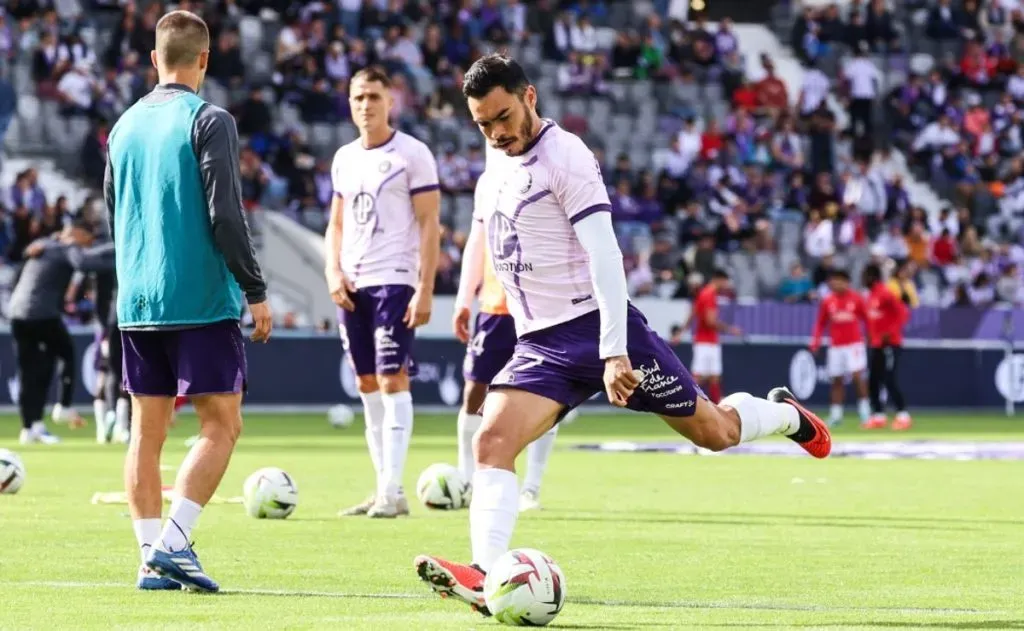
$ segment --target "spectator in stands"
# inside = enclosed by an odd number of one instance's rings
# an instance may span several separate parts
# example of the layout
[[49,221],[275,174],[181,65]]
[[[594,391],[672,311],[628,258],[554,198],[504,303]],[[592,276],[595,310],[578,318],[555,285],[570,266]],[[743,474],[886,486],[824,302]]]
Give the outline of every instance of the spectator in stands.
[[787,303],[808,302],[816,299],[816,294],[809,275],[806,272],[802,264],[798,262],[794,262],[790,268],[789,275],[781,281],[777,290],[779,299]]
[[875,101],[879,96],[882,80],[881,75],[871,59],[866,56],[870,45],[866,42],[858,42],[855,49],[855,55],[846,65],[843,71],[843,79],[848,85],[850,100],[849,108],[850,118],[850,131],[857,138],[864,138],[870,135],[873,129],[873,110]]

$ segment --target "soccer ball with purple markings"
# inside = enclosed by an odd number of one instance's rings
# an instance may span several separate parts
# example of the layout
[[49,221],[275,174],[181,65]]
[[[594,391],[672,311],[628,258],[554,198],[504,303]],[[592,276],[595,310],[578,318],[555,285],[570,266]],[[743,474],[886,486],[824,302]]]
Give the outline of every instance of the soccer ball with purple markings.
[[284,519],[293,513],[298,503],[298,489],[293,479],[281,469],[273,467],[266,467],[255,472],[246,479],[243,488],[243,498],[245,510],[249,516],[261,519]]
[[469,486],[459,470],[450,464],[437,463],[426,468],[419,477],[416,486],[417,496],[426,507],[439,510],[454,510],[468,507],[471,498]]
[[563,608],[566,594],[566,581],[561,569],[548,555],[535,549],[519,548],[508,552],[501,556],[487,574],[484,585],[484,594],[487,607],[497,622],[514,626],[544,626],[551,622]]
[[22,487],[25,477],[25,468],[19,456],[15,453],[6,449],[0,449],[0,494],[16,494]]

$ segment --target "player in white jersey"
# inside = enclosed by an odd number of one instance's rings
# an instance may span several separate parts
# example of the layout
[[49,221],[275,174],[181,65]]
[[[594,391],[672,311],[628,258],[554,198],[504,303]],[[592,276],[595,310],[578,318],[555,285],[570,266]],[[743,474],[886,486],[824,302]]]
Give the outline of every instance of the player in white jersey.
[[507,552],[517,517],[518,482],[514,470],[516,457],[529,443],[549,430],[565,413],[603,389],[613,405],[657,414],[673,429],[699,446],[715,451],[773,434],[785,434],[818,459],[830,454],[831,441],[827,426],[795,400],[786,388],[774,388],[765,400],[737,392],[716,405],[709,402],[668,344],[652,332],[642,314],[628,302],[625,274],[611,219],[609,199],[594,155],[579,138],[536,116],[536,91],[516,62],[502,55],[488,55],[475,62],[465,76],[463,88],[472,116],[489,143],[508,157],[490,162],[486,173],[498,182],[476,208],[473,232],[483,231],[489,247],[491,263],[506,292],[519,337],[512,359],[492,382],[483,406],[483,423],[474,440],[475,470],[470,518],[472,563],[467,565],[425,555],[414,559],[418,576],[444,597],[452,596],[487,614],[482,588],[485,574],[498,557]]
[[371,68],[358,72],[351,80],[349,96],[353,119],[360,132],[360,138],[338,149],[330,171],[335,193],[325,240],[327,282],[332,298],[339,308],[339,328],[344,346],[356,374],[364,411],[366,439],[376,476],[376,489],[367,501],[339,513],[344,516],[365,515],[375,518],[392,518],[410,512],[401,482],[413,425],[413,411],[409,378],[414,369],[410,354],[415,328],[429,322],[439,248],[439,185],[435,159],[425,144],[389,126],[391,81],[382,70]]

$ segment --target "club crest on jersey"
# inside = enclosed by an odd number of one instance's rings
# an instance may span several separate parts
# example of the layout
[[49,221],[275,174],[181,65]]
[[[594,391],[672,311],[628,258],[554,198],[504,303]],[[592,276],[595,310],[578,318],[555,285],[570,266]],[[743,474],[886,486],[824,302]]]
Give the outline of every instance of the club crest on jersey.
[[494,258],[500,260],[508,259],[515,254],[519,246],[519,240],[513,222],[507,217],[499,212],[495,212],[490,218],[488,232],[490,250]]
[[380,163],[379,168],[380,173],[386,173],[390,170],[392,165],[389,160],[385,160]]
[[525,168],[521,168],[514,174],[513,186],[515,187],[519,194],[524,194],[528,192],[532,186],[533,182],[532,174]]
[[362,225],[368,224],[374,215],[375,207],[375,200],[372,194],[365,192],[360,192],[353,198],[351,206],[353,217],[356,223]]

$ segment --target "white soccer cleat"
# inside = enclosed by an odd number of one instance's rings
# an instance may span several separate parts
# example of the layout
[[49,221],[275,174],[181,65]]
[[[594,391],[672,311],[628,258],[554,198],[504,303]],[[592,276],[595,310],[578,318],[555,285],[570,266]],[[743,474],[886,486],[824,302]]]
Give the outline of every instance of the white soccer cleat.
[[19,438],[20,445],[40,444],[49,445],[57,444],[61,442],[59,437],[49,433],[49,431],[44,428],[41,430],[33,428],[34,429],[22,429]]
[[77,410],[72,407],[65,407],[58,403],[53,408],[51,418],[54,423],[61,424],[66,424],[73,429],[83,427],[86,423],[83,417],[79,414]]
[[519,511],[522,512],[541,509],[541,505],[539,501],[539,496],[535,491],[527,490],[521,493],[519,499]]
[[114,418],[114,412],[107,412],[102,418],[97,417],[95,421],[96,429],[96,440],[97,444],[109,444],[112,439],[112,434]]
[[408,502],[404,495],[399,495],[394,497],[378,496],[373,504],[366,512],[366,516],[372,519],[392,519],[401,516],[409,516],[409,511]]

